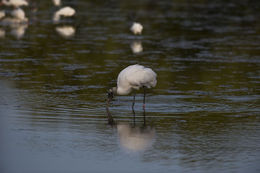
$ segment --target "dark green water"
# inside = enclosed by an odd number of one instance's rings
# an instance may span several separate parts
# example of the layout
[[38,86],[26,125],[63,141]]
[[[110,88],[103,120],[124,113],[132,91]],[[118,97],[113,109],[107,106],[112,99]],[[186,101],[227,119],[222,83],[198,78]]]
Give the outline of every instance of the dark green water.
[[[57,8],[52,5],[51,1],[33,1],[29,7],[24,8],[30,21],[28,25],[18,26],[0,25],[0,31],[4,32],[0,39],[0,173],[37,172],[186,172],[260,172],[260,38],[260,2],[256,0],[232,1],[214,1],[210,2],[202,0],[190,1],[100,1],[90,2],[78,0],[72,2],[64,1],[62,6],[69,5],[76,9],[77,15],[71,19],[62,21],[58,24],[53,24],[52,17]],[[128,65],[137,63],[150,67],[158,74],[158,85],[148,92],[146,108],[146,123],[147,127],[143,127],[142,94],[136,96],[136,125],[134,129],[131,108],[132,96],[117,96],[109,109],[119,125],[113,128],[107,124],[105,102],[107,89],[116,85],[117,74]],[[135,36],[128,30],[134,20],[143,23],[144,29],[142,36]],[[66,37],[59,33],[57,27],[70,26],[75,33]],[[142,47],[142,51],[136,54],[131,48],[135,43]],[[8,12],[13,8],[0,7]]]

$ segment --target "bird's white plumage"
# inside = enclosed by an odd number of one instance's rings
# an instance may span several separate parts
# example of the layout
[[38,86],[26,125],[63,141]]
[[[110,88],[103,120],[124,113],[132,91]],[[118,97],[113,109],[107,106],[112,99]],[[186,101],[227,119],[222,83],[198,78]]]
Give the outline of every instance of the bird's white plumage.
[[18,19],[22,20],[26,20],[27,18],[25,16],[25,12],[20,8],[16,8],[18,9],[13,10],[11,13],[12,16]]
[[71,16],[75,15],[76,11],[71,7],[67,6],[68,7],[64,7],[59,10],[56,12],[55,13],[53,17],[53,21],[57,22],[58,21],[59,21],[61,16],[67,17],[71,17]]
[[12,26],[16,26],[22,24],[27,24],[28,23],[28,19],[26,18],[23,20],[16,18],[7,17],[5,18],[1,21],[1,25]]
[[28,6],[28,2],[25,0],[12,0],[6,1],[8,0],[2,0],[2,3],[7,6],[12,6],[17,7],[24,6]]
[[142,33],[143,27],[140,23],[134,22],[131,27],[130,30],[135,34],[141,34]]
[[8,17],[4,18],[1,22],[2,25],[14,26],[16,27],[17,25],[24,24],[28,23],[28,19],[25,15],[25,13],[22,9],[18,8],[14,10],[11,13],[11,15],[14,17]]
[[54,5],[56,6],[60,6],[61,4],[61,0],[52,0]]
[[156,78],[157,76],[155,72],[152,69],[144,67],[144,66],[136,64],[137,65],[131,65],[127,67],[119,73],[117,80],[117,94],[121,95],[125,95],[129,94],[132,90],[132,89],[136,89],[137,91],[140,87],[144,87],[143,86],[148,88],[155,87],[155,86],[157,82]]

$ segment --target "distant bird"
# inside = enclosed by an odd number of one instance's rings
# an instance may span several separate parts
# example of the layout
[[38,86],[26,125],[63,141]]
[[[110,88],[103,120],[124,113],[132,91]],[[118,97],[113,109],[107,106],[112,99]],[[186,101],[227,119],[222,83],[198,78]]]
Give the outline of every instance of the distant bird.
[[3,11],[0,11],[0,19],[4,18],[5,16],[5,11],[1,10]]
[[55,6],[60,6],[61,4],[61,0],[52,0]]
[[9,1],[5,0],[2,0],[2,3],[7,6],[13,6],[17,8],[17,7],[24,6],[28,6],[28,2],[25,0],[7,0]]
[[26,18],[25,13],[21,8],[18,8],[14,10],[11,12],[11,14],[13,17],[22,21],[28,21],[28,18]]
[[56,12],[55,13],[53,17],[53,20],[54,22],[58,22],[59,21],[61,16],[68,17],[74,16],[76,12],[72,7],[66,6],[68,7],[64,7],[59,10]]
[[[132,90],[138,90],[142,87],[144,92],[143,101],[143,109],[145,109],[145,102],[146,90],[147,88],[151,88],[156,86],[157,81],[156,79],[157,75],[151,68],[147,68],[141,65],[135,64],[137,65],[131,65],[122,70],[119,74],[117,80],[117,87],[114,87],[108,91],[108,100],[112,99],[114,95],[125,95],[129,94]],[[135,91],[132,105],[132,109],[134,108],[135,100]]]
[[134,22],[131,27],[130,30],[135,34],[141,34],[142,33],[143,27],[140,23]]
[[3,25],[15,26],[16,28],[16,25],[24,24],[28,23],[28,19],[25,15],[24,11],[22,9],[18,8],[14,10],[11,13],[11,15],[14,17],[7,17],[2,20],[1,23]]

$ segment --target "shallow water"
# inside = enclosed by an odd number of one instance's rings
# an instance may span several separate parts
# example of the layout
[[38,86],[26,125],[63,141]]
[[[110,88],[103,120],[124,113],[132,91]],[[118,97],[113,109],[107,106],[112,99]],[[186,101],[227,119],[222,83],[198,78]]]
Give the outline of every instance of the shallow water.
[[[259,1],[222,1],[214,2],[194,1],[190,2],[176,1],[107,1],[87,2],[80,0],[71,2],[64,1],[63,6],[70,5],[76,9],[77,15],[71,19],[64,19],[58,24],[52,23],[52,15],[59,8],[46,1],[34,1],[30,7],[24,8],[30,21],[28,26],[12,26],[1,24],[0,30],[5,31],[0,38],[0,141],[0,172],[6,173],[29,172],[174,172],[260,172],[260,106],[259,102],[260,64],[259,52],[260,48],[259,29],[260,5]],[[126,66],[137,63],[150,67],[158,74],[158,85],[153,89],[148,91],[146,106],[146,127],[143,126],[142,93],[137,94],[135,108],[136,116],[134,125],[131,107],[133,96],[117,96],[109,109],[118,125],[114,127],[108,126],[105,105],[106,93],[107,89],[116,85],[117,74]],[[135,37],[129,30],[132,21],[140,21],[144,26],[143,34]],[[0,10],[6,8],[0,5]],[[60,31],[67,30],[67,34]],[[7,8],[9,13],[11,8]]]

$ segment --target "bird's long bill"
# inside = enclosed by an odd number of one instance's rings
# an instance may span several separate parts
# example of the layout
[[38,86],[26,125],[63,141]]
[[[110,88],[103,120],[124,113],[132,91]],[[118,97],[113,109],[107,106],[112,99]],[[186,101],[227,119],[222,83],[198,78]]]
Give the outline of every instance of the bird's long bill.
[[106,108],[108,120],[108,124],[112,125],[116,124],[115,123],[111,114],[109,110],[110,101],[113,100],[108,96],[106,103]]

